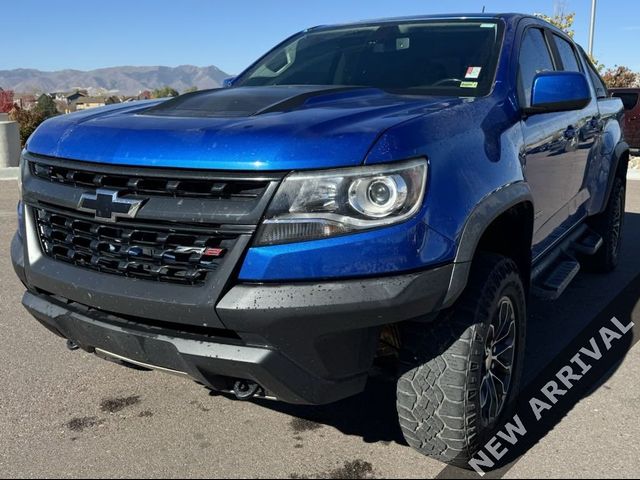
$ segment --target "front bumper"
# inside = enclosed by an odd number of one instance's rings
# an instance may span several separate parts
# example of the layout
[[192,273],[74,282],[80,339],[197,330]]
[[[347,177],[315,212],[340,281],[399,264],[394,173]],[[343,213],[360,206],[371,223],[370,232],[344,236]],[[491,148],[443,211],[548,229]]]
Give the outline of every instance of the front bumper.
[[151,329],[139,329],[140,325],[122,320],[105,313],[81,309],[75,310],[52,299],[27,292],[23,299],[23,303],[29,312],[47,328],[62,337],[70,339],[87,351],[125,360],[131,363],[188,375],[197,381],[215,390],[229,390],[235,379],[251,380],[262,386],[268,394],[290,403],[328,403],[361,388],[362,380],[357,378],[338,382],[324,381],[303,370],[281,353],[267,348],[253,347],[240,344],[208,341],[156,333]]
[[[61,160],[27,155],[23,164],[23,202],[20,229],[11,246],[15,271],[27,288],[23,304],[48,329],[92,352],[138,366],[147,366],[186,374],[215,390],[227,390],[237,379],[259,384],[268,395],[290,403],[325,404],[359,393],[364,387],[376,353],[383,325],[424,318],[441,308],[453,282],[453,265],[403,275],[364,279],[361,274],[384,275],[375,265],[384,264],[386,269],[409,271],[421,265],[443,264],[423,253],[428,251],[440,258],[450,247],[420,221],[376,232],[377,240],[357,236],[333,241],[313,243],[323,254],[313,256],[299,250],[292,256],[277,249],[265,253],[279,258],[276,270],[290,272],[277,283],[246,283],[273,277],[272,261],[253,263],[259,274],[239,276],[240,265],[249,262],[250,241],[281,176],[276,174],[249,179],[239,174],[130,168],[122,171],[111,166]],[[175,244],[191,246],[197,244],[204,230],[229,248],[201,282],[193,286],[149,279],[133,266],[138,263],[160,271],[173,265],[163,250],[175,250]],[[135,193],[149,197],[134,219],[120,220],[114,227],[76,210],[85,188],[75,184],[82,181],[91,192],[95,185],[119,185],[126,180]],[[189,196],[205,186],[212,188],[222,182],[232,196],[234,192],[255,192],[239,199],[214,196],[203,198]],[[180,192],[180,200],[155,193],[159,182]],[[141,248],[143,242],[151,250],[140,257],[127,247]],[[394,261],[395,257],[412,258],[411,266]],[[296,264],[306,264],[308,272],[296,268]],[[357,263],[359,270],[344,268]],[[354,280],[333,279],[337,275]]]
[[[315,283],[236,285],[225,294],[214,308],[222,324],[211,328],[160,321],[153,318],[115,313],[116,309],[94,308],[31,284],[21,236],[16,235],[12,244],[13,267],[29,290],[22,299],[25,307],[39,322],[60,336],[73,341],[88,351],[108,353],[110,357],[128,359],[132,363],[186,374],[214,390],[227,390],[230,381],[240,379],[258,383],[268,395],[288,403],[305,404],[326,404],[360,393],[364,388],[376,351],[382,326],[403,321],[424,318],[440,309],[449,289],[453,269],[451,265],[401,276]],[[110,282],[110,277],[105,275],[104,282]],[[62,284],[68,279],[60,278]]]

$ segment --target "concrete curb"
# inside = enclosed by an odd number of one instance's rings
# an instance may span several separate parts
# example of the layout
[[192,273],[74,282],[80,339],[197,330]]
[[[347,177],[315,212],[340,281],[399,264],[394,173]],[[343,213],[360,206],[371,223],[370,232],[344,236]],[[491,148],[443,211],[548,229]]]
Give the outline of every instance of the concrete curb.
[[629,180],[640,181],[640,170],[634,170],[629,170],[627,175],[627,179]]
[[19,172],[19,168],[17,167],[7,167],[5,168],[0,168],[0,181],[3,180],[17,180],[18,178]]

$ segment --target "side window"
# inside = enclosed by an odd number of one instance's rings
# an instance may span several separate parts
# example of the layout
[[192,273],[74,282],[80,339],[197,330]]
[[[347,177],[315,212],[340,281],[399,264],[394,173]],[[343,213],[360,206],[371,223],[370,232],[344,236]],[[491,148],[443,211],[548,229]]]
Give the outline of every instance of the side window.
[[539,73],[545,71],[554,71],[554,65],[545,36],[542,30],[535,28],[530,28],[526,32],[521,45],[519,60],[519,73],[518,78],[520,95],[520,99],[524,106],[530,106],[531,102],[531,92],[535,76]]
[[555,34],[554,33],[554,38],[563,66],[563,71],[577,72],[581,72],[578,59],[576,55],[576,52],[571,44],[563,38]]
[[596,95],[598,99],[607,98],[608,96],[608,90],[600,76],[589,60],[587,60],[588,71],[595,89],[596,91]]

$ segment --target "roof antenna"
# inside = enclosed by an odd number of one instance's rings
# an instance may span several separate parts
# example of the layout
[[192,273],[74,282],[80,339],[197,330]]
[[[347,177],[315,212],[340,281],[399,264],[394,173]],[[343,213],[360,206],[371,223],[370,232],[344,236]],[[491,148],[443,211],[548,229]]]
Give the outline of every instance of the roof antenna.
[[484,14],[486,10],[486,6],[483,6],[482,13]]

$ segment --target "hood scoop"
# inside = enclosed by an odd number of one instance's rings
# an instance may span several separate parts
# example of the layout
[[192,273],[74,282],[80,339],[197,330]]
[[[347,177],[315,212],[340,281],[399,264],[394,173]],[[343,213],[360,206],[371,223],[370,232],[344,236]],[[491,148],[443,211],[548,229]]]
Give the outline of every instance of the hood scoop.
[[[244,117],[255,116],[269,113],[290,111],[308,104],[322,103],[326,95],[326,101],[335,101],[342,98],[350,98],[362,96],[384,95],[383,91],[368,87],[329,87],[307,86],[278,86],[276,87],[242,87],[208,90],[186,94],[167,101],[146,110],[141,115],[157,116],[203,118],[222,117]],[[354,95],[354,90],[359,92]]]

